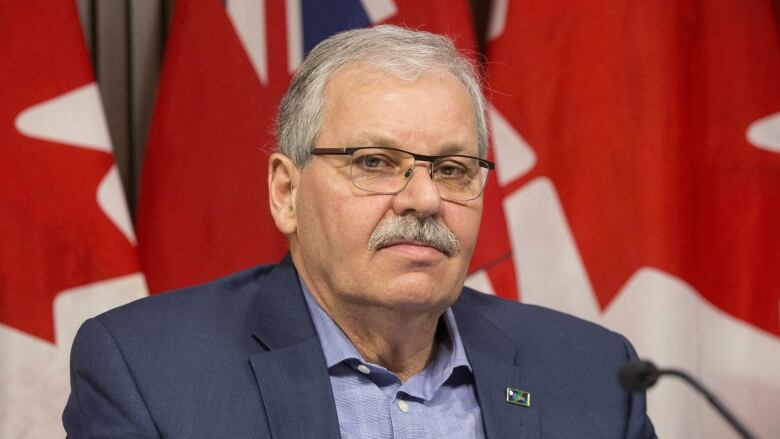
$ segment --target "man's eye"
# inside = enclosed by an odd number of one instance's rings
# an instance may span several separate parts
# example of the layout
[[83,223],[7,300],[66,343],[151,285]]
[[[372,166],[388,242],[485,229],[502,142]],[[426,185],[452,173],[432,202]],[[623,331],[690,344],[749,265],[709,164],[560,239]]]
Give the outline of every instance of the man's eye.
[[435,173],[443,177],[450,178],[461,178],[467,175],[466,169],[461,165],[457,163],[453,162],[448,162],[446,163],[442,163],[437,166],[435,170]]
[[393,162],[388,158],[384,156],[378,155],[366,155],[368,156],[357,157],[354,162],[359,166],[364,169],[383,169],[393,167]]

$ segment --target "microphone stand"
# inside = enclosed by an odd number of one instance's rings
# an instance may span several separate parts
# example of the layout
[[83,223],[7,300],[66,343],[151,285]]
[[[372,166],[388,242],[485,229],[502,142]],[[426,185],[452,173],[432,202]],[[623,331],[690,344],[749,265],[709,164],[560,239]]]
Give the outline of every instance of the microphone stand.
[[743,439],[756,439],[756,437],[723,405],[719,399],[698,381],[688,374],[682,371],[675,369],[659,369],[659,375],[668,375],[677,377],[685,381],[701,393],[709,402],[726,420],[739,434]]
[[687,373],[678,369],[658,369],[651,361],[636,361],[623,367],[620,372],[620,383],[629,391],[634,391],[645,390],[653,386],[659,377],[663,375],[675,376],[681,379],[690,385],[705,397],[709,402],[720,414],[739,434],[743,439],[758,439],[755,435],[748,430],[746,426],[739,421],[734,414],[729,411],[714,394],[707,389],[704,385]]

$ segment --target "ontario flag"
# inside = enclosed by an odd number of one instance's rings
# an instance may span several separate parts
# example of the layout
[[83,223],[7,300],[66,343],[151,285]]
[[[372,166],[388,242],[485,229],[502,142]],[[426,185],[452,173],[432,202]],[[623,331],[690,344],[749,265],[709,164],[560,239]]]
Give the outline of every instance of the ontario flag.
[[146,294],[143,278],[139,271],[133,231],[123,195],[119,174],[113,162],[112,150],[97,87],[93,77],[74,1],[0,1],[0,207],[0,438],[44,438],[65,436],[60,419],[69,391],[68,354],[76,331],[84,319]]
[[[625,2],[621,0],[581,1],[494,1],[487,54],[493,106],[490,111],[498,173],[523,301],[541,304],[583,316],[627,334],[642,355],[663,366],[684,368],[702,379],[762,437],[780,437],[780,238],[780,48],[779,3],[759,0]],[[737,436],[697,394],[672,378],[648,392],[649,409],[660,438],[724,438]]]
[[[437,0],[422,2],[411,0],[337,0],[325,2],[312,0],[264,1],[178,0],[176,4],[165,55],[163,71],[144,164],[137,220],[141,259],[151,290],[157,292],[202,282],[260,263],[277,262],[287,250],[285,239],[275,228],[267,201],[267,157],[274,148],[272,127],[278,103],[306,53],[325,37],[350,28],[390,23],[449,35],[464,52],[477,52],[467,1]],[[515,277],[500,198],[494,178],[487,192],[481,239],[471,266],[472,281],[512,298],[517,298]]]

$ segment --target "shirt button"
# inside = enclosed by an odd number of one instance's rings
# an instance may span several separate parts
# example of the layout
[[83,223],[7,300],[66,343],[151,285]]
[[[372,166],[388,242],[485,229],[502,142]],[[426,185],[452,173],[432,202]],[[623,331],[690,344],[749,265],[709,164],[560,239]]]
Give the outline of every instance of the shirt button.
[[370,370],[367,366],[363,364],[359,364],[357,367],[357,370],[362,373],[365,374],[370,374],[371,371]]
[[399,400],[398,403],[399,408],[402,412],[406,413],[409,411],[409,407],[407,402],[404,400]]

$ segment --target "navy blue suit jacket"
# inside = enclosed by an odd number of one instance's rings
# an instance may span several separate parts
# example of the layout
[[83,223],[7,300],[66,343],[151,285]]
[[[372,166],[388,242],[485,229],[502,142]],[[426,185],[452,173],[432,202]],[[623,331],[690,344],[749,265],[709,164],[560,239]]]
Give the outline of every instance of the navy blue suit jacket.
[[[146,298],[113,310],[85,322],[74,341],[71,360],[72,391],[62,418],[70,438],[339,438],[339,425],[325,360],[294,269],[288,258],[279,265],[255,268],[199,287]],[[625,393],[616,379],[619,367],[636,357],[631,345],[621,336],[591,323],[547,309],[506,301],[465,288],[452,308],[473,372],[487,438],[654,438],[653,427],[646,415],[644,395]],[[507,386],[531,392],[531,406],[527,408],[505,402]]]

